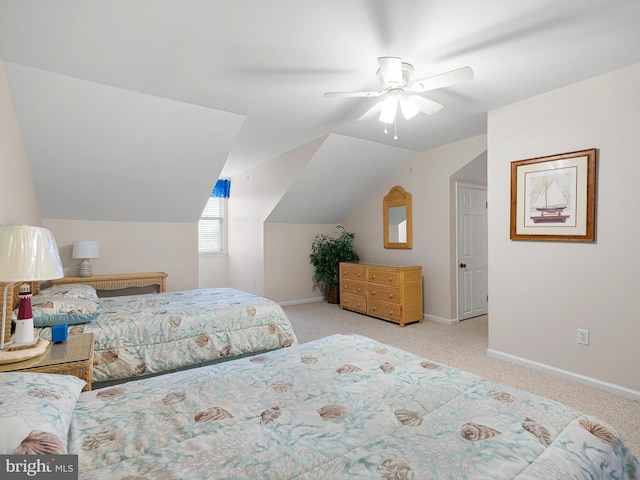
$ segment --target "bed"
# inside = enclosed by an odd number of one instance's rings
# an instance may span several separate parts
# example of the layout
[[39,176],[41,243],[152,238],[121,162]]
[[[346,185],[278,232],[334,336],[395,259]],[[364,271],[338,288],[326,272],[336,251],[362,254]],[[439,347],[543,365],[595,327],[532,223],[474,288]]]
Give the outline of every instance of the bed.
[[[556,402],[437,363],[358,335],[334,335],[323,339],[246,358],[140,380],[79,394],[83,382],[73,377],[57,376],[64,385],[54,393],[51,375],[18,373],[0,375],[0,392],[6,399],[19,394],[35,403],[28,412],[36,410],[43,416],[56,411],[58,446],[78,455],[80,479],[175,479],[258,478],[279,479],[354,478],[394,480],[431,478],[552,479],[632,479],[640,475],[640,464],[614,429],[604,422]],[[36,439],[21,441],[16,453],[45,452]],[[30,392],[42,390],[44,384],[49,391],[48,398]],[[33,425],[32,430],[45,431],[52,426]],[[6,392],[8,383],[19,393]],[[50,437],[44,445],[57,444]]]
[[278,303],[263,297],[232,288],[215,288],[102,298],[98,298],[94,288],[86,285],[57,285],[42,290],[32,298],[34,324],[44,327],[40,333],[41,338],[51,339],[51,323],[69,323],[69,335],[93,333],[95,340],[95,364],[93,368],[94,389],[125,379],[167,372],[182,368],[285,347],[298,343],[290,321]]

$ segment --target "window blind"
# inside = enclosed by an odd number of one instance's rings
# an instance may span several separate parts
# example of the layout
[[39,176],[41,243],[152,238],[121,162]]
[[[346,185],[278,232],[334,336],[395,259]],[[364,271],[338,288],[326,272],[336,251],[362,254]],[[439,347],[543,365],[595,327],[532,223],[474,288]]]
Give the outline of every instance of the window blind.
[[217,181],[204,209],[198,224],[198,242],[200,254],[215,253],[220,253],[225,250],[224,239],[224,222],[226,202],[230,192],[230,180],[221,179]]

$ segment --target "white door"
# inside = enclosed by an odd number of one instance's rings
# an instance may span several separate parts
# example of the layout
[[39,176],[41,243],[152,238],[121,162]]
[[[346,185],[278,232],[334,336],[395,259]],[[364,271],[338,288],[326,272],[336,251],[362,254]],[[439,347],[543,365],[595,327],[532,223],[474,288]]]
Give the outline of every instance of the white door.
[[457,192],[457,256],[458,314],[458,321],[488,313],[488,295],[487,286],[488,280],[487,263],[487,200],[486,187],[472,185],[456,184]]

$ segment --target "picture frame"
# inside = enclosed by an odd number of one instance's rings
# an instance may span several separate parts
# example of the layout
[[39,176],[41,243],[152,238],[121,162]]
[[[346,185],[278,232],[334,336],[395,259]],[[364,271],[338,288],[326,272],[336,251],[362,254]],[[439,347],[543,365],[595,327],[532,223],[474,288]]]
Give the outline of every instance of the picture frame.
[[511,162],[511,193],[510,236],[511,240],[575,242],[595,242],[596,148],[522,160]]

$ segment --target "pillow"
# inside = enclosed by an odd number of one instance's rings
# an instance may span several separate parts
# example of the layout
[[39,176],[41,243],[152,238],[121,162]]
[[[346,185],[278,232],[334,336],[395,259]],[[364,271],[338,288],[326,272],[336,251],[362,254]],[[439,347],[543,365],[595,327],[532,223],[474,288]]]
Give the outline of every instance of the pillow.
[[[61,285],[48,288],[32,296],[32,312],[34,327],[46,327],[61,324],[71,325],[75,324],[86,323],[96,318],[100,313],[100,301],[94,288],[87,285]],[[17,320],[18,308],[13,311],[13,320]]]
[[79,299],[69,299],[61,297],[40,297],[34,296],[32,299],[32,311],[34,327],[44,327],[62,324],[67,324],[71,325],[75,324],[86,323],[98,317],[100,313],[100,303],[94,301]]
[[82,284],[66,284],[62,285],[58,285],[49,287],[41,290],[37,295],[42,295],[50,297],[53,296],[58,296],[66,298],[82,299],[89,300],[98,301],[98,296],[94,287]]
[[82,389],[86,382],[74,376],[28,372],[6,372],[0,374],[0,430],[0,454],[25,454],[38,455],[67,453],[67,438],[73,412]]

